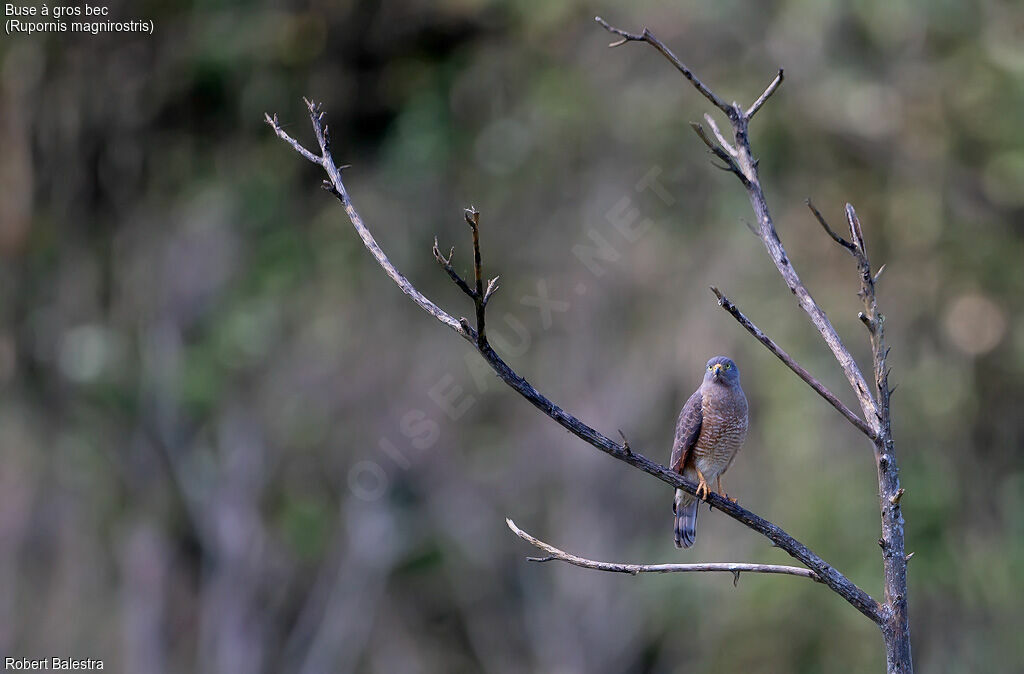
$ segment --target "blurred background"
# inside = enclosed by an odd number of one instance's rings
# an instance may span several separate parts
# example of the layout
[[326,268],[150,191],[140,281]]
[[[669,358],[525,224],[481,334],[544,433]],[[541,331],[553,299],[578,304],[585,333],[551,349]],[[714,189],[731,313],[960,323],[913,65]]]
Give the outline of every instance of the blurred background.
[[508,531],[504,517],[559,547],[590,558],[628,562],[789,561],[761,537],[718,513],[701,512],[696,547],[683,553],[672,546],[671,489],[572,438],[499,382],[469,347],[403,296],[367,253],[313,167],[273,136],[261,117],[276,112],[291,134],[313,144],[302,95],[322,100],[353,200],[385,251],[418,288],[456,316],[473,312],[429,254],[435,234],[464,273],[472,263],[463,207],[480,209],[486,272],[503,277],[489,313],[492,341],[510,364],[556,402],[612,437],[622,428],[637,451],[667,462],[677,412],[716,353],[736,358],[751,405],[752,432],[726,483],[742,504],[786,528],[876,597],[882,594],[875,464],[865,439],[720,310],[706,286],[716,284],[777,341],[855,408],[841,372],[744,221],[753,217],[736,179],[711,167],[704,147],[687,127],[711,107],[653,49],[633,43],[611,51],[594,14],[630,31],[647,25],[724,98],[750,104],[782,66],[787,80],[753,124],[752,141],[777,227],[798,270],[864,367],[869,364],[853,260],[825,236],[802,203],[809,195],[838,229],[846,200],[858,207],[874,265],[887,264],[878,289],[892,351],[893,412],[905,505],[914,658],[921,672],[1024,672],[1024,312],[1024,7],[1014,2],[815,1],[582,3],[447,1],[186,2],[147,0],[111,4],[112,17],[153,19],[156,34],[4,36],[0,53],[0,655],[102,658],[108,670],[130,672],[882,672],[882,642],[877,628],[826,588],[796,578],[689,574],[628,577],[525,562],[535,551]]

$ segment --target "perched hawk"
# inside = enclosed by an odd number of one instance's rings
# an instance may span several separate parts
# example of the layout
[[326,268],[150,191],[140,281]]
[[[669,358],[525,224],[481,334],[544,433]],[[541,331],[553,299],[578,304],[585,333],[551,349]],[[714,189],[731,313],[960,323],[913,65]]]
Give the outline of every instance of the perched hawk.
[[[732,360],[723,356],[717,356],[708,361],[702,385],[690,396],[679,415],[669,468],[691,481],[698,482],[698,495],[705,499],[710,491],[709,482],[716,481],[718,493],[722,495],[721,476],[730,467],[746,436],[748,425],[748,407],[745,395],[741,387],[738,368]],[[675,516],[675,543],[677,548],[689,548],[694,544],[698,499],[682,490],[676,490],[673,509]]]

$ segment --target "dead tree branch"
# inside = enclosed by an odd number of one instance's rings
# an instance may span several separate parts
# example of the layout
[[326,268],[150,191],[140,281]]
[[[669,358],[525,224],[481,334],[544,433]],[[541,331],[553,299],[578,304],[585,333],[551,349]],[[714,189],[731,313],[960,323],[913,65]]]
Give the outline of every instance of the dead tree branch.
[[[632,34],[611,26],[600,17],[594,19],[613,34],[619,35],[622,39],[609,45],[609,47],[616,47],[631,41],[639,41],[646,42],[652,46],[674,65],[684,77],[692,83],[695,88],[719,109],[728,116],[733,113],[733,109],[701,82],[687,66],[645,27],[640,34]],[[767,98],[769,94],[767,91],[763,98]]]
[[775,92],[784,79],[784,71],[780,68],[776,77],[769,85],[764,92],[751,106],[745,113],[748,122],[764,104]]
[[342,182],[341,169],[334,163],[329,146],[327,126],[323,124],[324,113],[317,104],[305,98],[321,152],[319,156],[312,153],[283,130],[276,116],[265,115],[265,121],[273,129],[277,136],[289,144],[295,151],[308,160],[322,167],[330,178],[323,183],[324,189],[335,195],[341,202],[353,226],[365,245],[389,277],[398,285],[400,289],[429,314],[458,333],[464,338],[470,341],[476,341],[475,332],[465,330],[459,321],[438,307],[415,288],[391,263],[364,224],[361,217],[354,208]]
[[764,244],[787,285],[822,336],[838,361],[856,394],[864,415],[870,425],[875,425],[876,405],[865,378],[824,312],[813,299],[790,262],[775,229],[759,179],[757,162],[749,145],[748,126],[751,118],[778,88],[784,78],[781,70],[759,98],[745,111],[738,103],[726,104],[646,28],[639,34],[632,34],[612,26],[599,17],[595,17],[596,21],[612,33],[623,38],[611,46],[633,41],[645,42],[653,46],[691,82],[695,88],[728,117],[733,129],[735,142],[724,147],[717,144],[705,133],[700,124],[691,124],[698,136],[741,182],[746,189],[757,218],[758,230]]
[[887,349],[884,340],[884,317],[878,310],[875,283],[882,269],[873,276],[861,225],[852,206],[847,203],[845,211],[850,231],[850,241],[841,237],[828,225],[821,213],[808,202],[813,215],[833,240],[853,255],[857,263],[864,309],[858,316],[870,333],[874,380],[873,394],[859,367],[821,307],[816,303],[793,267],[775,228],[759,178],[757,161],[752,152],[748,133],[750,120],[779,87],[783,78],[782,69],[759,98],[745,111],[738,103],[726,104],[645,28],[641,34],[634,35],[613,27],[597,16],[597,22],[622,39],[613,46],[631,41],[646,41],[664,56],[709,100],[729,118],[734,138],[732,144],[712,125],[717,144],[697,124],[693,126],[699,137],[740,181],[746,190],[757,219],[759,235],[781,276],[832,352],[856,395],[863,415],[862,419],[853,414],[802,368],[786,355],[718,292],[720,304],[769,349],[872,440],[877,466],[882,527],[883,568],[885,579],[885,601],[878,622],[886,644],[887,668],[890,673],[913,674],[908,620],[904,524],[899,505],[903,491],[900,487],[891,429],[890,398],[892,391],[888,385]]
[[[477,325],[474,329],[465,318],[455,319],[417,291],[394,266],[380,248],[354,207],[342,181],[341,169],[336,166],[330,152],[329,137],[323,123],[324,116],[318,104],[306,100],[310,117],[321,152],[319,157],[306,149],[282,129],[275,116],[266,115],[267,124],[299,154],[324,168],[329,178],[324,187],[340,200],[353,226],[367,248],[392,280],[423,309],[472,344],[501,380],[561,426],[597,449],[660,479],[673,487],[696,494],[696,485],[683,479],[680,475],[645,457],[625,444],[619,444],[562,409],[543,395],[502,360],[482,335],[487,299],[496,286],[492,280],[488,290],[482,290],[482,257],[479,252],[479,221],[475,209],[468,209],[467,218],[474,233],[474,278],[476,287],[472,288],[451,269],[451,257],[445,259],[434,245],[434,256],[457,285],[472,298],[477,309]],[[803,564],[823,583],[876,623],[882,620],[881,605],[837,570],[778,526],[713,492],[705,500],[709,505],[764,536]]]
[[712,286],[711,289],[718,299],[719,305],[729,313],[752,335],[807,384],[845,417],[850,423],[863,432],[870,438],[875,439],[874,431],[858,416],[843,403],[829,390],[742,313],[718,288]]
[[780,565],[726,562],[681,564],[672,563],[660,564],[633,564],[604,562],[586,559],[564,551],[536,538],[518,527],[511,519],[506,518],[506,524],[519,537],[547,553],[546,557],[528,557],[527,561],[536,562],[562,561],[575,566],[595,570],[636,575],[643,573],[725,572],[732,573],[736,585],[741,572],[789,575],[803,577],[820,583],[821,581],[812,571],[806,568]]

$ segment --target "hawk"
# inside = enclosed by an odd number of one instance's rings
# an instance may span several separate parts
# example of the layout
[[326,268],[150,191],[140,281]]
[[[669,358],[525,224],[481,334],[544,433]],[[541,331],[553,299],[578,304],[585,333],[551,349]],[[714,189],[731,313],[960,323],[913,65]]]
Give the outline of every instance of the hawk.
[[[701,386],[687,400],[678,418],[670,463],[670,468],[687,479],[698,483],[697,495],[704,500],[710,492],[709,482],[716,481],[718,494],[722,494],[721,477],[731,465],[746,437],[748,426],[748,404],[740,383],[739,369],[732,360],[723,356],[717,356],[708,361]],[[694,544],[696,519],[699,500],[685,491],[676,489],[673,510],[675,517],[674,537],[676,548],[689,548]]]

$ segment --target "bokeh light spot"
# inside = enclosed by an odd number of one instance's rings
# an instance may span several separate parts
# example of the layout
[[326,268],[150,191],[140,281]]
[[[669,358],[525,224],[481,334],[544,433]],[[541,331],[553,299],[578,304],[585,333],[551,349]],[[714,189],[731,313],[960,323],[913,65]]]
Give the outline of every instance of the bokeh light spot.
[[987,353],[996,347],[1004,337],[1007,325],[1005,313],[997,304],[987,297],[978,293],[967,293],[956,298],[951,304],[945,317],[945,326],[947,334],[954,345],[964,353],[975,356]]

